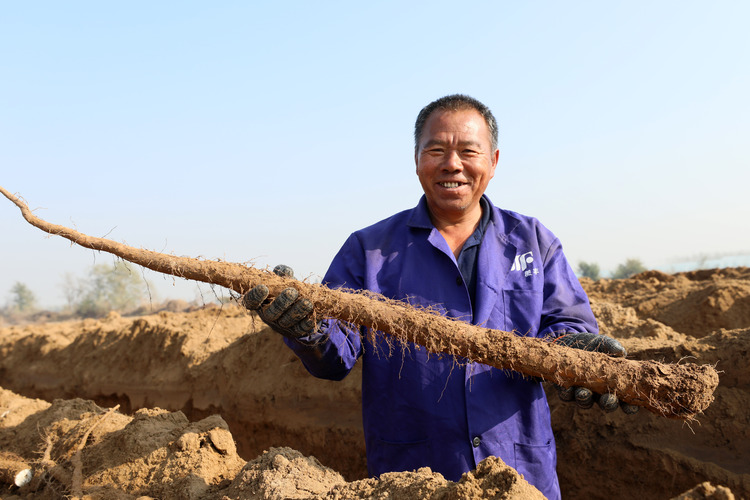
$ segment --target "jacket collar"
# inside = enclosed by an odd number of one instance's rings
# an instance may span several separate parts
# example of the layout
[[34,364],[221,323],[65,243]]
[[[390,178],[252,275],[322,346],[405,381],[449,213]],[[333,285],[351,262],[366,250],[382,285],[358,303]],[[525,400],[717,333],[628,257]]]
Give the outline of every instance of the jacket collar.
[[[503,243],[507,243],[510,235],[520,222],[518,218],[514,217],[511,213],[503,210],[497,209],[485,193],[481,196],[485,199],[490,210],[490,221],[487,227],[494,225],[496,235]],[[417,205],[413,210],[407,222],[407,226],[412,227],[426,229],[433,229],[434,227],[430,218],[429,210],[425,195],[422,195]]]
[[417,205],[413,210],[407,222],[407,227],[412,227],[426,229],[431,229],[434,227],[431,221],[425,195],[422,195]]

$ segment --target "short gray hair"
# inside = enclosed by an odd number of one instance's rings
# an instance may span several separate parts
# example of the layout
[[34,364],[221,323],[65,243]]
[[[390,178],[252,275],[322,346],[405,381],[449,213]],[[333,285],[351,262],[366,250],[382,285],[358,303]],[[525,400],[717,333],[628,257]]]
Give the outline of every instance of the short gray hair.
[[498,128],[496,120],[490,109],[485,105],[476,99],[466,95],[460,94],[453,94],[438,99],[425,106],[420,112],[415,123],[414,133],[415,149],[415,154],[418,150],[419,144],[425,123],[432,113],[437,110],[444,111],[459,111],[472,109],[478,112],[484,119],[488,127],[490,134],[492,149],[493,153],[498,147]]

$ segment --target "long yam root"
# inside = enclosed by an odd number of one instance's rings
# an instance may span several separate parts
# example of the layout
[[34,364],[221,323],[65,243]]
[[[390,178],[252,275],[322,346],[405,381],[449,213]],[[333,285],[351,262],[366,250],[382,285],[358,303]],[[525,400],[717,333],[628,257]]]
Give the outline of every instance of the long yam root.
[[436,354],[446,354],[548,380],[564,387],[583,386],[597,393],[612,392],[625,402],[645,408],[661,416],[678,419],[691,419],[705,410],[714,399],[713,393],[718,384],[718,374],[711,365],[674,364],[613,358],[603,354],[578,350],[546,342],[540,339],[516,336],[512,333],[488,329],[446,317],[371,293],[336,290],[280,276],[240,264],[175,256],[129,246],[107,239],[89,236],[64,226],[49,223],[35,216],[21,199],[0,186],[0,192],[20,208],[23,216],[30,224],[48,233],[61,236],[83,247],[113,254],[125,260],[158,272],[188,279],[222,286],[242,295],[261,282],[268,287],[273,297],[291,285],[313,301],[316,310],[320,314],[383,332],[402,342],[413,342]]

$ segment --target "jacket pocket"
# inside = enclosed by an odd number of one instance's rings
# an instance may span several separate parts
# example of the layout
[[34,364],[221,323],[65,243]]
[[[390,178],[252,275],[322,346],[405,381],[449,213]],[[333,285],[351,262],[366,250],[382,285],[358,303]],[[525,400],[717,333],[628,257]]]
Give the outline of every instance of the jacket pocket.
[[545,444],[535,445],[516,443],[514,445],[514,450],[516,466],[517,471],[524,476],[527,481],[533,485],[549,498],[554,498],[559,497],[559,487],[556,472],[556,453],[553,441],[549,441]]

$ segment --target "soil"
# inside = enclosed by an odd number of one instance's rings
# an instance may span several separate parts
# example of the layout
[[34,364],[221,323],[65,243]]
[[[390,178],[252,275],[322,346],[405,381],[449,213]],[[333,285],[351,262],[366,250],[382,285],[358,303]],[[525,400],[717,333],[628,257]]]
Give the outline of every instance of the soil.
[[[170,309],[135,317],[120,317],[116,312],[101,320],[50,321],[0,328],[0,469],[11,463],[28,463],[35,473],[29,484],[19,487],[6,480],[0,484],[0,498],[183,498],[187,499],[376,498],[541,498],[539,493],[499,459],[489,458],[455,484],[429,469],[389,474],[367,480],[361,419],[359,367],[341,383],[313,379],[276,334],[240,307],[228,305],[183,312],[172,303]],[[649,271],[624,280],[582,280],[603,333],[619,339],[628,350],[629,359],[714,365],[721,374],[714,402],[693,422],[668,419],[644,410],[635,415],[587,410],[559,401],[552,386],[547,387],[558,448],[558,471],[564,498],[722,499],[750,497],[750,371],[746,366],[750,344],[750,268],[737,268],[670,274]]]

